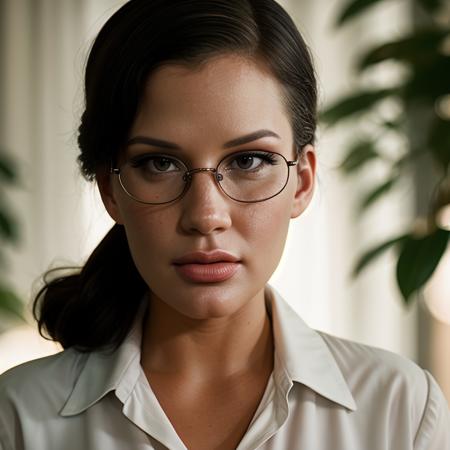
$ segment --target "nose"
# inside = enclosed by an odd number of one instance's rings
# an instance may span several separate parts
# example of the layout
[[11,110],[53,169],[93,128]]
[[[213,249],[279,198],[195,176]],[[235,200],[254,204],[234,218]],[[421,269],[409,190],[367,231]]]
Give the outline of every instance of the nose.
[[188,233],[196,233],[204,235],[225,231],[231,226],[231,222],[230,209],[232,200],[230,199],[222,192],[215,179],[215,174],[210,171],[201,171],[192,174],[192,177],[189,188],[185,195],[181,200],[182,208],[181,227]]

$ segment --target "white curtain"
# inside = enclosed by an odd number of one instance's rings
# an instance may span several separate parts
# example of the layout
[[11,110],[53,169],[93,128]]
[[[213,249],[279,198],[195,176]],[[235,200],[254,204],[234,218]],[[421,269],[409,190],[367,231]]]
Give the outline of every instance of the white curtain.
[[[98,205],[96,189],[82,180],[75,161],[77,156],[76,131],[83,104],[83,68],[91,41],[104,22],[122,2],[107,0],[3,0],[0,21],[1,42],[0,65],[2,73],[0,85],[0,147],[13,155],[20,170],[21,185],[9,192],[9,199],[21,225],[21,246],[8,248],[9,279],[19,295],[28,303],[39,287],[41,275],[50,267],[65,265],[80,265],[111,224],[108,216]],[[60,349],[36,337],[30,327],[21,326],[0,336],[0,372],[16,363]]]
[[[10,151],[18,161],[23,185],[9,194],[22,225],[22,243],[9,251],[10,279],[22,297],[28,300],[38,286],[37,279],[50,266],[80,264],[111,225],[111,221],[100,205],[94,186],[88,186],[79,175],[75,160],[77,155],[76,130],[82,109],[82,82],[84,62],[92,39],[103,23],[123,2],[106,0],[3,0],[1,68],[0,145]],[[393,276],[394,255],[386,255],[356,282],[350,282],[349,274],[357,254],[370,244],[396,233],[409,220],[412,200],[401,191],[395,199],[384,201],[363,220],[356,220],[353,213],[357,195],[366,184],[366,177],[376,178],[380,173],[364,174],[364,179],[348,180],[341,178],[336,167],[342,153],[345,132],[320,130],[318,141],[319,179],[313,203],[304,215],[292,222],[284,257],[271,282],[311,326],[348,338],[396,351],[414,359],[416,355],[416,306],[407,311],[402,307]],[[282,2],[295,19],[311,48],[316,62],[320,85],[321,104],[334,98],[338,92],[351,88],[350,63],[356,50],[354,43],[366,35],[367,27],[374,33],[385,32],[388,22],[382,15],[371,15],[370,22],[336,34],[330,26],[338,3],[327,0],[291,1]],[[36,345],[31,356],[21,346],[33,347],[27,341],[22,341],[10,333],[0,338],[0,371],[15,363],[55,349]],[[398,10],[394,16],[399,19],[392,27],[403,26],[400,20],[403,15]]]

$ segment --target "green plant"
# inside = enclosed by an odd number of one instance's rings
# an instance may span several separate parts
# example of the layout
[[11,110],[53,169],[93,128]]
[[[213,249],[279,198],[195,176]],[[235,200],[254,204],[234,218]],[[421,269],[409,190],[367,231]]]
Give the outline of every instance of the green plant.
[[[15,169],[11,159],[4,153],[0,153],[0,193],[2,194],[0,197],[0,241],[2,244],[0,248],[0,275],[6,266],[6,259],[3,252],[4,244],[18,242],[18,225],[5,200],[5,196],[3,191],[5,185],[10,185],[17,182],[17,178]],[[23,318],[23,303],[4,280],[0,279],[0,316],[6,315],[12,318]]]
[[[418,217],[408,231],[379,244],[362,255],[356,265],[353,273],[355,277],[378,256],[393,246],[398,252],[396,275],[398,286],[406,304],[410,303],[413,296],[432,275],[448,245],[450,231],[439,221],[443,211],[450,208],[450,20],[443,11],[448,5],[446,0],[407,0],[411,11],[417,11],[427,19],[413,25],[411,31],[401,37],[369,49],[358,59],[355,70],[361,82],[358,91],[339,99],[320,114],[322,122],[330,127],[352,118],[352,125],[357,128],[341,166],[343,173],[350,176],[373,164],[383,164],[388,174],[382,182],[364,195],[359,206],[360,212],[365,212],[372,205],[395,188],[401,179],[410,176],[412,166],[426,156],[433,161],[435,176],[433,190],[425,217]],[[343,27],[377,4],[395,3],[396,0],[351,0],[344,5],[336,22],[337,27]],[[371,75],[381,64],[394,63],[399,70],[399,79],[391,84],[368,88],[362,87],[364,79]],[[395,154],[386,151],[385,140],[394,138],[403,144],[397,146]],[[394,105],[395,115],[386,115],[386,104]],[[362,123],[371,125],[364,130]]]

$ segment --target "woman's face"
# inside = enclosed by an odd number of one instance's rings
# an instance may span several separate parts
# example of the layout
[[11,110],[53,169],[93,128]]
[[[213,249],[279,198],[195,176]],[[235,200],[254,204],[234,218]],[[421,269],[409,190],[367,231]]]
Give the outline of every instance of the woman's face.
[[[184,315],[196,319],[223,317],[236,313],[251,300],[263,295],[264,287],[278,264],[284,247],[290,219],[300,215],[311,199],[314,182],[315,156],[312,146],[307,146],[298,166],[290,167],[289,183],[279,195],[259,203],[240,203],[229,198],[218,187],[211,172],[194,173],[190,188],[180,200],[164,205],[147,205],[136,202],[122,190],[117,176],[99,172],[97,179],[104,203],[111,217],[118,223],[124,225],[132,256],[141,275],[148,285],[154,297]],[[167,65],[160,68],[150,76],[136,117],[128,137],[148,137],[176,144],[180,149],[165,149],[142,143],[129,145],[121,156],[119,164],[136,155],[154,152],[163,153],[183,160],[189,168],[213,168],[227,154],[242,150],[261,150],[281,153],[288,161],[296,159],[292,130],[287,112],[283,103],[280,85],[262,63],[234,55],[227,55],[211,59],[196,69],[181,65]],[[210,252],[219,249],[234,255],[237,261],[234,265],[223,265],[218,272],[225,273],[224,279],[208,278],[200,266],[177,266],[174,261],[190,253],[199,251]],[[225,143],[260,130],[269,130],[280,137],[267,136],[242,144],[224,148]]]

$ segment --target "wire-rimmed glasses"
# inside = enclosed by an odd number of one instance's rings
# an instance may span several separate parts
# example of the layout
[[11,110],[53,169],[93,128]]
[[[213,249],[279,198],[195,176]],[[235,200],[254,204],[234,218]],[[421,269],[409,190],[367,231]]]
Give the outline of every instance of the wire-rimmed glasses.
[[111,173],[118,175],[120,184],[125,193],[138,202],[151,205],[158,205],[172,202],[182,197],[188,190],[194,174],[202,172],[209,172],[213,174],[217,184],[223,193],[235,201],[246,203],[260,202],[272,198],[282,192],[289,180],[290,166],[298,165],[298,159],[290,162],[280,153],[258,150],[234,152],[222,158],[215,168],[201,168],[189,169],[183,161],[171,155],[159,153],[146,153],[130,158],[119,168],[111,167]]

